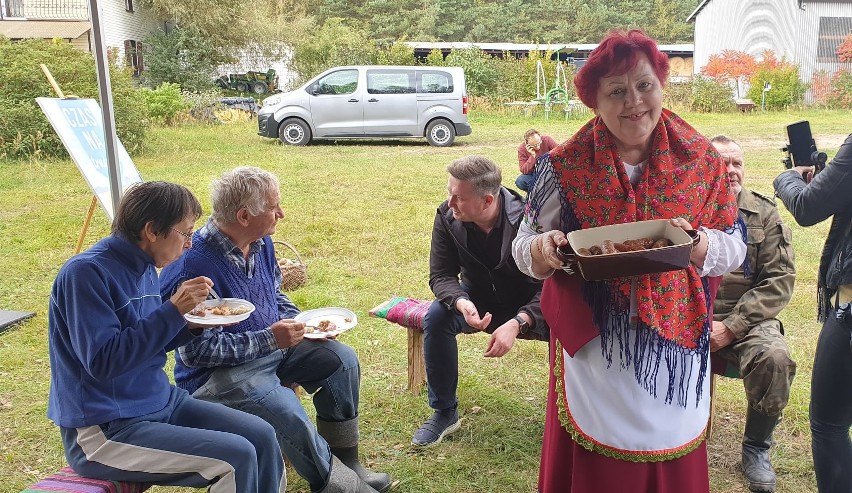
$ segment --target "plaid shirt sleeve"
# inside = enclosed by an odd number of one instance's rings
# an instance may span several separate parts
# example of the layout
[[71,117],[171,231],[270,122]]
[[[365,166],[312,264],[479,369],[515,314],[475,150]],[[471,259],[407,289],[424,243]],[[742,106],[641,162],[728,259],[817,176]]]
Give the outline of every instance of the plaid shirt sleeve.
[[[265,356],[279,349],[270,326],[262,330],[240,333],[233,333],[226,331],[221,327],[203,330],[201,335],[178,349],[178,356],[184,364],[190,367],[204,367],[237,366]],[[239,267],[254,272],[254,254],[250,258],[250,263],[247,267],[242,256],[233,252],[233,244],[210,221],[201,231],[201,235],[207,235],[220,249],[230,259]],[[284,295],[280,291],[282,276],[279,269],[273,269],[274,283],[277,294],[279,318],[291,318],[300,312],[298,308]],[[260,249],[263,242],[259,242],[253,249]]]
[[210,329],[205,329],[202,334],[177,350],[178,355],[183,363],[190,367],[205,367],[236,366],[263,357],[279,349],[270,328],[242,333],[234,333],[226,332],[221,326]]

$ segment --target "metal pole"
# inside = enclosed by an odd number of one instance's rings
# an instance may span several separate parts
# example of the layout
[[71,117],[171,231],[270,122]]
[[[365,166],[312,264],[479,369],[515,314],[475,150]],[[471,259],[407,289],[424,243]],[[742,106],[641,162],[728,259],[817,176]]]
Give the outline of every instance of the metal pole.
[[113,211],[117,211],[122,192],[120,187],[118,167],[117,138],[113,110],[113,102],[110,82],[109,67],[107,55],[107,48],[103,42],[104,34],[100,9],[97,0],[89,0],[92,29],[94,36],[94,53],[98,80],[100,104],[103,117],[105,143]]

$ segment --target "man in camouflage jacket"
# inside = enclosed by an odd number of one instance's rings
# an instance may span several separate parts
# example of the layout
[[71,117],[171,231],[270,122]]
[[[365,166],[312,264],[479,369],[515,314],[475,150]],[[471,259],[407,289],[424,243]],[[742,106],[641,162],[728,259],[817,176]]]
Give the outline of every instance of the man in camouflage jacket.
[[784,338],[782,323],[775,318],[790,300],[793,291],[795,272],[790,228],[783,224],[773,200],[743,187],[743,151],[737,143],[722,135],[710,140],[726,164],[732,190],[737,194],[740,213],[748,229],[747,259],[741,268],[724,276],[715,301],[710,347],[714,360],[714,370],[718,370],[717,363],[724,362],[731,371],[726,372],[743,378],[748,404],[743,444],[742,466],[752,492],[774,492],[776,479],[769,458],[772,434],[787,403],[796,367]]

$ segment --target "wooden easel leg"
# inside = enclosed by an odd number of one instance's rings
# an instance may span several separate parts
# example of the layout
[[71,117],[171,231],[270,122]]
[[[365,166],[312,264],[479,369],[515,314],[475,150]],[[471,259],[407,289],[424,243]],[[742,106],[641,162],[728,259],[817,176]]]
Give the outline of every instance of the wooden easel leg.
[[97,204],[97,198],[93,195],[87,214],[85,218],[84,223],[79,236],[75,251],[75,255],[80,253],[83,243],[85,237],[95,208]]
[[422,386],[426,381],[426,376],[423,341],[424,341],[423,331],[418,329],[408,329],[408,389],[414,395],[418,395]]

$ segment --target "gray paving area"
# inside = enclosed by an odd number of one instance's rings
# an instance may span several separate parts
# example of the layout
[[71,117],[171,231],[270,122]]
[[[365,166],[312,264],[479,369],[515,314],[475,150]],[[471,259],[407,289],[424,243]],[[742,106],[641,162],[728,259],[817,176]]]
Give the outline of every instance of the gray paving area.
[[0,310],[0,332],[4,331],[11,326],[19,322],[21,322],[35,315],[33,312],[25,312],[4,310]]

